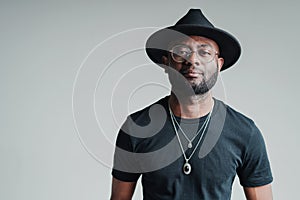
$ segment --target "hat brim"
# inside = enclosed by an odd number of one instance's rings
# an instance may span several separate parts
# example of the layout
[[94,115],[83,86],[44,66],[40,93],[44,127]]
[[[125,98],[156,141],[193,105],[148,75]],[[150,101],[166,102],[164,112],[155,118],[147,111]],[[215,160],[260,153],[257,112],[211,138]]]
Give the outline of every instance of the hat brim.
[[162,56],[166,56],[168,52],[168,46],[171,42],[179,39],[180,38],[187,37],[192,35],[201,36],[208,38],[216,42],[219,47],[220,53],[219,57],[221,57],[224,59],[224,63],[221,69],[222,72],[232,66],[239,58],[241,54],[241,47],[237,39],[230,34],[220,29],[200,26],[194,25],[176,25],[178,26],[173,26],[162,29],[152,34],[148,39],[146,43],[146,52],[151,60],[157,64],[161,66],[162,62]]

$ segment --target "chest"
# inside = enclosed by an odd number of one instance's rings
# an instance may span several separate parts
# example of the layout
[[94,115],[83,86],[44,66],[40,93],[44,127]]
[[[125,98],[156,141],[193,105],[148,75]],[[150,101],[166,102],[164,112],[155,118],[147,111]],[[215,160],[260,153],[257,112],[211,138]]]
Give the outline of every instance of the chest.
[[182,155],[175,161],[169,165],[161,169],[143,174],[142,178],[142,182],[145,193],[148,191],[152,191],[150,195],[159,195],[154,198],[164,199],[160,195],[171,195],[173,199],[218,199],[218,195],[223,197],[227,195],[230,199],[232,184],[236,175],[236,171],[241,162],[241,153],[236,145],[234,141],[227,141],[225,137],[220,137],[219,140],[211,151],[204,158],[199,158],[200,148],[197,150],[189,161],[191,165],[191,172],[188,176],[183,173],[183,166],[185,162],[183,155]]

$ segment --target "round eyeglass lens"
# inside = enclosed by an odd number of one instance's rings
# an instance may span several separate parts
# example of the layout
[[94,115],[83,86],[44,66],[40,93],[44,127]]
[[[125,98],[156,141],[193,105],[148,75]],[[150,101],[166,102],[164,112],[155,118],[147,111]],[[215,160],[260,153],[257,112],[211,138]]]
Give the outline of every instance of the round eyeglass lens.
[[189,60],[193,52],[196,52],[198,58],[202,61],[206,63],[211,62],[217,53],[211,47],[207,45],[199,47],[197,50],[198,51],[192,51],[188,46],[182,45],[175,45],[171,50],[171,55],[174,61],[180,63]]

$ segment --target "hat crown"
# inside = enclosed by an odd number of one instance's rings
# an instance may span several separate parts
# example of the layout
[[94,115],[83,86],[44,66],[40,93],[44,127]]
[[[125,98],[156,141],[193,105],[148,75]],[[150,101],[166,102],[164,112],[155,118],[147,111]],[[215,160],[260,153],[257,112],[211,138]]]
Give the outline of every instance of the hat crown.
[[180,19],[179,20],[175,25],[175,26],[186,25],[194,25],[208,27],[212,28],[214,27],[212,23],[210,23],[208,19],[205,17],[200,9],[190,9],[187,14]]

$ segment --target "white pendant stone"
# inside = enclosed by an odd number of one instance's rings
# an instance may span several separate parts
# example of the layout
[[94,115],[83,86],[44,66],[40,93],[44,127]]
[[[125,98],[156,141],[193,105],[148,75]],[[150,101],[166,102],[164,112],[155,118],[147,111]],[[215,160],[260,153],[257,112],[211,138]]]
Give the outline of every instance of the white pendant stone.
[[190,141],[188,144],[188,148],[192,148],[192,143]]
[[183,172],[187,175],[189,175],[191,171],[191,166],[187,161],[183,166]]

